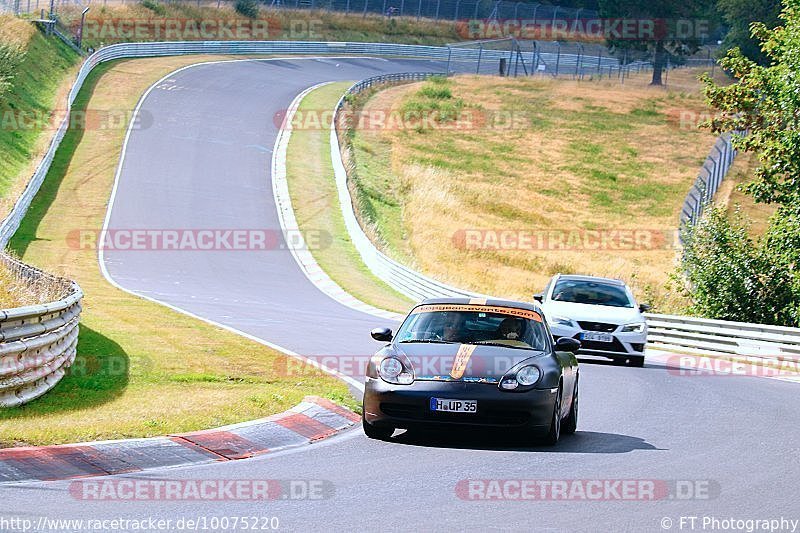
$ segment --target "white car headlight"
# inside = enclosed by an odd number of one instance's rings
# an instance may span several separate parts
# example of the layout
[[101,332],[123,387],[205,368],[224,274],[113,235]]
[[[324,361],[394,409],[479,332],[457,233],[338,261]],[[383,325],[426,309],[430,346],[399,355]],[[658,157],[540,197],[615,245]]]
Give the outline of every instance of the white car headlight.
[[527,386],[535,384],[539,379],[541,375],[541,372],[538,367],[530,365],[532,366],[526,366],[521,369],[517,372],[516,378],[520,385]]
[[570,327],[575,327],[575,326],[572,320],[568,318],[559,316],[550,316],[551,319],[554,324]]
[[635,323],[627,324],[622,327],[621,332],[633,332],[640,333],[644,331],[645,327],[645,323],[641,322],[639,323]]

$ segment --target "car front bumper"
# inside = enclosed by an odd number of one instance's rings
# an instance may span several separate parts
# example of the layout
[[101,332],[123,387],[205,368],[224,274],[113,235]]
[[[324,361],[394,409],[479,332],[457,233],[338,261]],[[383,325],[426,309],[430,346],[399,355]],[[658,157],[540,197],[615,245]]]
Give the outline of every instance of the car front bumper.
[[[450,426],[510,428],[543,432],[549,430],[558,389],[535,389],[524,392],[506,392],[499,390],[497,384],[431,381],[417,381],[409,385],[394,385],[377,378],[367,378],[364,395],[364,417],[367,422],[376,426],[403,428]],[[444,413],[430,410],[430,401],[432,397],[452,399],[477,400],[477,413]]]
[[607,333],[613,337],[613,342],[584,341],[579,338],[582,332],[590,332],[577,327],[570,327],[558,324],[549,326],[555,340],[561,337],[571,337],[581,341],[581,347],[578,354],[597,355],[614,359],[625,359],[629,357],[643,357],[647,335],[647,330],[641,333],[616,331]]

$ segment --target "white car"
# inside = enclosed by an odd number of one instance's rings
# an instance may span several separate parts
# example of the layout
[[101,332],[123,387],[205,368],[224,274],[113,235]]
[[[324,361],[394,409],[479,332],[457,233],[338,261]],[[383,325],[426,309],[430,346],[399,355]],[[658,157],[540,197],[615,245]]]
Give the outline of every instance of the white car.
[[533,296],[540,303],[554,338],[569,337],[581,341],[580,354],[603,356],[633,366],[643,366],[647,327],[643,313],[650,308],[647,304],[637,305],[632,293],[625,283],[620,280],[589,276],[556,274],[550,281],[543,292]]

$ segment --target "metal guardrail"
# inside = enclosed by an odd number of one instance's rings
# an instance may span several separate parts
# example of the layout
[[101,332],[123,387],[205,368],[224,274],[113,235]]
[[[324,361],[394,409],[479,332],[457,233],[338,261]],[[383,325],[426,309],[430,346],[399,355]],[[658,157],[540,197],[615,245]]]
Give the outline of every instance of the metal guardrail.
[[719,137],[703,165],[699,174],[684,201],[680,215],[680,226],[689,225],[694,225],[702,215],[704,208],[713,198],[732,165],[737,152],[733,147],[730,132]]
[[17,406],[39,397],[55,386],[64,376],[67,368],[71,366],[75,358],[83,293],[77,283],[50,275],[0,252],[0,261],[17,276],[25,278],[34,284],[41,283],[53,284],[67,295],[58,301],[10,309],[0,310],[0,408]]
[[358,82],[349,88],[337,103],[331,129],[330,139],[331,155],[339,200],[348,235],[368,269],[395,290],[415,301],[433,297],[470,297],[481,296],[475,293],[456,288],[419,273],[392,259],[377,249],[361,227],[356,215],[348,187],[348,176],[342,158],[341,150],[352,150],[348,143],[341,147],[339,132],[344,136],[348,126],[342,118],[341,112],[349,95],[357,94],[375,86],[424,80],[435,74],[431,73],[405,73],[372,77]]
[[690,353],[715,353],[767,358],[776,358],[796,360],[800,359],[800,328],[785,327],[688,317],[655,314],[647,314],[648,332],[648,344],[658,347],[676,349]]

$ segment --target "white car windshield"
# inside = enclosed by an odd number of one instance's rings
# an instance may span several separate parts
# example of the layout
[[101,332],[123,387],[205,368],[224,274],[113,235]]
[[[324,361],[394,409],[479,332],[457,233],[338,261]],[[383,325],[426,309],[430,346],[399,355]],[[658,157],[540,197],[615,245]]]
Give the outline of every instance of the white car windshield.
[[623,286],[607,283],[582,280],[560,280],[556,284],[551,297],[553,301],[629,308],[634,307],[634,303]]

